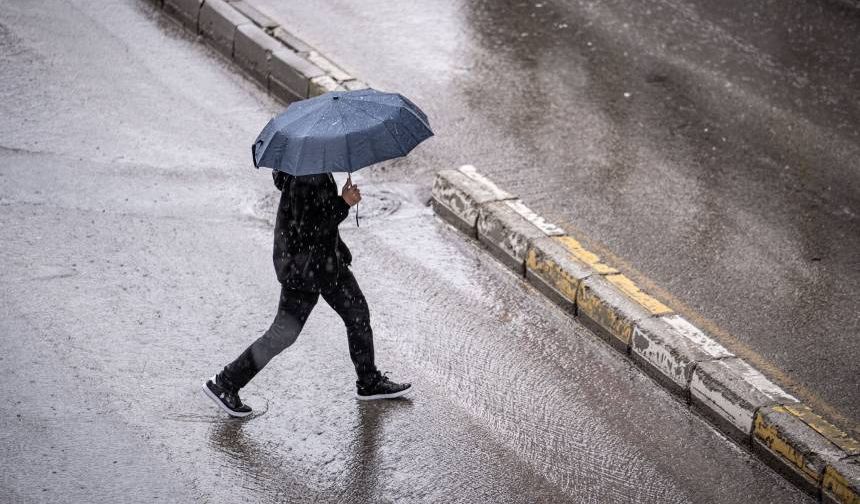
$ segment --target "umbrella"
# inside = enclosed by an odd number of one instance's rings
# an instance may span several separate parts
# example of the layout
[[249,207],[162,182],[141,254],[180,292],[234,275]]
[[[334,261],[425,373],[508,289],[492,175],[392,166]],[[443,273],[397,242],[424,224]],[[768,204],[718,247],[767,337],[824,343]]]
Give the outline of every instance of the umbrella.
[[252,148],[255,167],[268,167],[294,175],[303,175],[333,172],[353,172],[363,167],[389,159],[404,156],[422,141],[433,135],[426,115],[414,104],[400,94],[382,92],[369,88],[355,91],[335,91],[291,104],[286,111],[269,121],[257,138]]
[[297,176],[333,172],[345,172],[349,174],[363,167],[393,158],[404,156],[421,142],[433,135],[426,114],[408,99],[397,93],[387,93],[368,88],[354,91],[334,91],[312,98],[292,103],[284,112],[270,120],[258,136],[251,149],[255,167],[267,167]]

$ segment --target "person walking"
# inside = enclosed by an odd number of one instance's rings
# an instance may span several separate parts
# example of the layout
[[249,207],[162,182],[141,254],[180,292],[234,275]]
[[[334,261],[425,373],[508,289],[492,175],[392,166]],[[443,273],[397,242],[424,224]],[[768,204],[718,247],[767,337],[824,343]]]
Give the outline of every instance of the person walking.
[[276,356],[295,342],[320,296],[338,313],[346,327],[349,352],[357,374],[356,397],[361,400],[389,399],[404,396],[412,386],[408,383],[395,383],[379,372],[375,364],[373,338],[367,302],[350,268],[352,257],[350,251],[339,235],[338,226],[348,215],[350,207],[361,201],[361,192],[349,177],[339,196],[332,173],[295,176],[279,171],[273,171],[274,184],[281,192],[275,225],[273,258],[277,276],[282,286],[277,314],[269,329],[223,369],[204,384],[202,391],[226,412],[233,417],[243,417],[252,414],[252,409],[240,400],[239,391]]
[[[273,259],[278,279],[282,286],[277,314],[269,329],[236,358],[202,386],[206,395],[231,416],[243,417],[252,413],[251,408],[242,403],[238,393],[274,357],[294,343],[320,296],[340,315],[346,326],[349,352],[357,374],[357,398],[363,400],[399,398],[411,389],[410,383],[394,383],[376,369],[372,334],[367,303],[350,269],[352,255],[339,236],[338,226],[348,215],[349,209],[361,200],[360,189],[352,183],[351,173],[364,167],[406,155],[420,143],[433,135],[426,114],[403,95],[365,88],[347,91],[333,91],[290,104],[285,111],[268,122],[250,148],[254,166],[272,168],[274,181],[281,194],[275,226]],[[332,172],[345,172],[350,174],[339,196]]]

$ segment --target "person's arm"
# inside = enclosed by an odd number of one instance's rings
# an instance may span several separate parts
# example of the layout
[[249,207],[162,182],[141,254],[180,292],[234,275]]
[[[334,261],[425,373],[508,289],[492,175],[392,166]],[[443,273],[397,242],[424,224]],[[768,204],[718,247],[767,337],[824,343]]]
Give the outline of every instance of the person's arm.
[[290,202],[293,215],[299,226],[308,230],[318,226],[335,227],[347,217],[349,212],[349,206],[343,198],[337,194],[336,186],[333,187],[326,174],[296,177],[290,187]]

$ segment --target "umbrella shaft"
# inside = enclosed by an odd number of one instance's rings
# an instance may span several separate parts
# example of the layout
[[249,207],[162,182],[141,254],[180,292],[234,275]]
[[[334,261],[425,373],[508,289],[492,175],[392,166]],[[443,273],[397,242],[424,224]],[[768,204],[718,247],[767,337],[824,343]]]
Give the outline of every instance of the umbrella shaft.
[[[356,226],[359,227],[358,206],[358,202],[357,204],[356,202],[355,207]],[[351,173],[348,173],[348,183],[351,187],[352,186]]]

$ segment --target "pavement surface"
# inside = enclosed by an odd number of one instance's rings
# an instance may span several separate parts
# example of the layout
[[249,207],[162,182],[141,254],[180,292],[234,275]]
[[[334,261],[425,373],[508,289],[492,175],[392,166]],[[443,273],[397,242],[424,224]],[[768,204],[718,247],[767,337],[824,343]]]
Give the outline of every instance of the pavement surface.
[[272,362],[243,392],[257,413],[246,421],[230,421],[199,392],[202,382],[264,331],[274,314],[279,293],[270,260],[274,192],[268,172],[249,167],[248,145],[278,106],[207,48],[137,0],[27,2],[0,0],[0,313],[0,396],[0,495],[12,502],[519,502],[811,502],[809,498],[707,425],[588,331],[547,302],[478,247],[435,218],[425,202],[426,186],[387,175],[396,165],[364,171],[373,178],[355,178],[365,194],[361,229],[345,223],[343,233],[355,256],[354,270],[371,304],[379,366],[416,385],[410,400],[363,405],[352,398],[354,377],[341,320],[323,305],[312,315],[298,343]]
[[822,414],[860,437],[860,203],[860,54],[857,50],[860,11],[829,0],[778,1],[624,0],[386,2],[247,0],[359,77],[380,88],[401,90],[427,111],[437,132],[436,143],[390,170],[427,185],[434,170],[470,164],[577,237],[654,294]]

